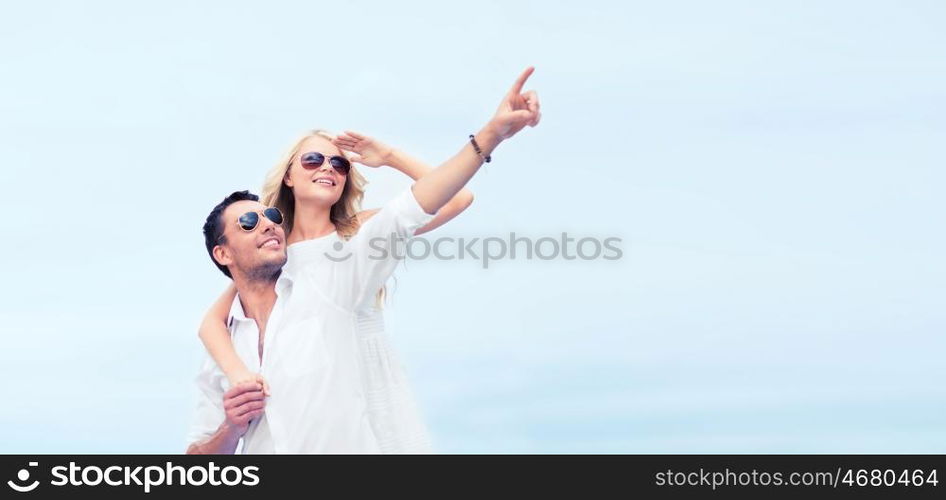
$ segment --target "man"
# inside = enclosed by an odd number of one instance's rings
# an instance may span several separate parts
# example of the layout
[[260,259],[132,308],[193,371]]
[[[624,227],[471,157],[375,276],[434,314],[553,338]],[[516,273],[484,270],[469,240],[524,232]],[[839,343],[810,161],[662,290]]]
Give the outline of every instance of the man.
[[[287,258],[285,246],[285,234],[279,217],[275,221],[266,216],[265,207],[258,202],[258,197],[246,191],[232,193],[212,210],[205,223],[204,230],[207,246],[218,268],[233,279],[239,294],[239,302],[234,301],[230,325],[232,335],[253,335],[252,326],[260,325],[257,344],[261,357],[266,324],[276,301],[275,286]],[[218,421],[221,413],[225,416],[210,436],[198,429],[192,430],[192,443],[187,453],[233,454],[240,440],[247,432],[251,421],[264,415],[265,402],[262,385],[258,383],[247,383],[228,389],[219,401],[208,397],[222,387],[223,374],[208,356],[198,380],[202,394],[198,408],[198,419]],[[257,228],[255,232],[244,231],[238,227],[242,214],[256,214]],[[244,451],[266,452],[269,445],[263,442],[263,447],[244,446]],[[252,325],[245,318],[256,318]]]

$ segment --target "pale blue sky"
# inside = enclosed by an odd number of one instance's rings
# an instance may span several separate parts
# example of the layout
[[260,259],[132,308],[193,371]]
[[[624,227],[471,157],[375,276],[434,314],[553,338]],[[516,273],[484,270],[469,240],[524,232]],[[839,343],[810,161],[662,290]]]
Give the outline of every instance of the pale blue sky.
[[[944,136],[946,132],[946,8],[941,2],[305,2],[13,3],[0,11],[0,182],[8,198],[0,261],[8,263],[0,293],[0,378],[9,382],[0,418],[0,453],[160,453],[181,451],[194,400],[193,380],[202,352],[195,330],[201,314],[226,283],[205,254],[199,228],[212,205],[233,189],[258,189],[264,174],[300,132],[312,127],[361,130],[435,164],[451,156],[489,116],[517,73],[530,64],[537,68],[529,84],[543,99],[543,122],[496,149],[494,160],[470,185],[477,199],[469,211],[434,235],[467,237],[509,234],[622,237],[624,258],[618,261],[504,261],[484,270],[474,261],[415,261],[400,270],[386,318],[438,447],[442,452],[773,453],[946,452],[946,307]],[[371,170],[367,206],[378,206],[409,183],[397,173]]]

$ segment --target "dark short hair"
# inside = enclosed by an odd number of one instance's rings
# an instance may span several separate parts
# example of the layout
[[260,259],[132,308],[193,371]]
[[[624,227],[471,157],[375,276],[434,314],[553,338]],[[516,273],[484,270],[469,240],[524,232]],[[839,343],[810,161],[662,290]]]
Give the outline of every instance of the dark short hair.
[[223,213],[226,208],[235,202],[248,200],[251,201],[258,201],[259,197],[246,190],[231,193],[212,209],[203,226],[203,231],[206,247],[212,261],[227,277],[232,279],[232,276],[227,267],[217,262],[213,255],[213,249],[217,244],[226,243],[226,239],[223,235],[224,231],[224,224],[222,218]]

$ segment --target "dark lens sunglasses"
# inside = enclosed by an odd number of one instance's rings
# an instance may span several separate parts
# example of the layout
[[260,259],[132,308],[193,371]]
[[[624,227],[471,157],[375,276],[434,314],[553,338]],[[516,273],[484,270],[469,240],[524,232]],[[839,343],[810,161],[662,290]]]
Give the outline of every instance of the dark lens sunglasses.
[[249,232],[253,231],[259,223],[260,219],[259,214],[263,215],[277,225],[282,225],[284,218],[282,213],[278,208],[270,207],[260,211],[253,211],[247,212],[240,216],[238,220],[238,224],[244,231]]
[[[300,162],[304,169],[315,169],[322,166],[326,159],[324,154],[317,152],[310,152],[300,155]],[[328,158],[330,164],[340,175],[348,175],[351,168],[351,164],[349,160],[343,156],[334,155]]]

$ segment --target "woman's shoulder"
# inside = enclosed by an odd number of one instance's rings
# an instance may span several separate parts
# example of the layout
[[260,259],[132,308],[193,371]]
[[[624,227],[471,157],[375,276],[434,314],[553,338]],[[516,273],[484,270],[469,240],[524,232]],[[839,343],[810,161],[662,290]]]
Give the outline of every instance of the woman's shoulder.
[[373,208],[360,211],[355,216],[355,222],[358,227],[363,224],[375,215],[382,209],[378,208]]
[[361,230],[369,220],[370,220],[382,209],[378,208],[373,208],[359,211],[342,224],[338,224],[338,234],[340,239],[344,240],[348,240],[360,234]]

